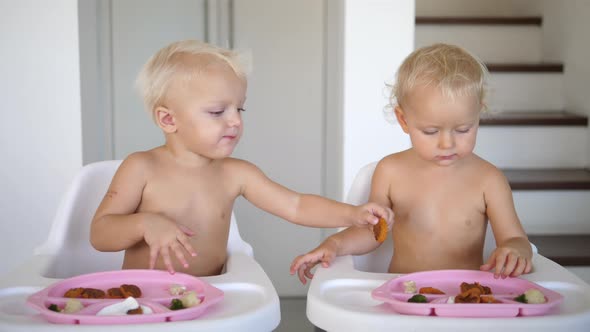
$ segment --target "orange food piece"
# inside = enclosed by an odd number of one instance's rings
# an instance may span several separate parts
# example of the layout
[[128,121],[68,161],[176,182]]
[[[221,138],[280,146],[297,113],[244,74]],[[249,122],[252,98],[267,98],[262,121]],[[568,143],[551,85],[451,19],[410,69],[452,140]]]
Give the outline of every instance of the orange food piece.
[[84,288],[70,288],[64,295],[64,297],[69,298],[81,298],[84,290]]
[[141,297],[142,293],[139,287],[135,285],[129,284],[123,284],[119,288],[124,298],[128,297],[132,297],[137,298]]
[[456,296],[455,297],[455,303],[480,303],[481,301],[480,294],[481,296],[481,290],[478,288],[471,288],[467,290]]
[[124,297],[119,287],[116,288],[111,288],[107,290],[107,297],[110,298],[124,298]]
[[84,288],[84,289],[81,295],[82,298],[95,299],[101,299],[105,298],[106,295],[105,292],[99,289],[89,288]]
[[460,285],[461,292],[464,292],[470,289],[475,288],[479,289],[481,294],[487,295],[492,293],[490,288],[486,286],[483,286],[477,282],[471,284],[464,282]]
[[376,241],[380,243],[384,241],[387,237],[387,231],[388,233],[387,224],[384,218],[380,218],[378,222],[378,223],[373,226],[373,231],[375,238]]
[[436,288],[430,287],[423,287],[419,289],[419,293],[422,294],[446,294],[440,290]]

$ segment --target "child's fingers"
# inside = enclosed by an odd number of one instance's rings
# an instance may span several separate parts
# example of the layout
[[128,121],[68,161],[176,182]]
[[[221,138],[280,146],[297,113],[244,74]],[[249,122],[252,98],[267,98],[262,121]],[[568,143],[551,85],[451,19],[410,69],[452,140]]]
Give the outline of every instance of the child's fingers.
[[187,251],[193,257],[197,255],[196,251],[195,251],[190,242],[188,238],[182,234],[177,235],[177,239]]
[[488,259],[484,264],[480,266],[480,270],[486,271],[490,271],[494,266],[495,260],[495,255],[493,252]]
[[506,256],[504,255],[496,255],[495,260],[494,274],[494,278],[499,278],[502,271],[505,265],[506,260]]
[[502,278],[505,278],[511,275],[517,266],[519,259],[516,255],[512,254],[511,254],[507,256],[507,257],[504,268],[502,272]]
[[300,255],[296,257],[291,264],[290,269],[290,273],[291,275],[295,274],[295,273],[303,263],[303,255]]
[[180,245],[181,244],[175,243],[173,243],[170,247],[179,261],[183,266],[184,268],[188,268],[189,265],[185,258],[184,254]]
[[304,274],[308,279],[312,279],[314,275],[311,271],[311,268],[314,266],[309,266],[304,270]]
[[150,252],[149,265],[149,269],[154,269],[156,264],[157,258],[159,254],[159,248],[157,247],[150,247]]
[[361,224],[368,224],[373,225],[377,224],[377,223],[379,219],[372,211],[365,211],[364,214],[363,219],[363,223]]
[[186,226],[181,224],[177,224],[177,227],[184,233],[189,236],[192,236],[196,233]]
[[517,277],[523,274],[525,270],[527,263],[527,259],[523,257],[519,257],[518,260],[518,262],[516,266],[512,272],[510,276],[513,277]]
[[161,255],[163,259],[165,265],[170,273],[174,275],[175,271],[172,264],[168,247],[164,246],[161,250]]
[[300,281],[303,285],[305,285],[307,281],[304,274],[307,267],[307,265],[306,264],[302,264],[297,271],[298,272],[298,276]]

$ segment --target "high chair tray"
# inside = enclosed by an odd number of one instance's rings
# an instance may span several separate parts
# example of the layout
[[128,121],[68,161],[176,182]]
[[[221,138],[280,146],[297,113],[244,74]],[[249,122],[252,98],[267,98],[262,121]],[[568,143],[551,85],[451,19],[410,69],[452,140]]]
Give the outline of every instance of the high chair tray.
[[[558,305],[563,302],[563,295],[527,280],[518,278],[495,279],[493,273],[489,272],[469,270],[440,270],[438,271],[428,271],[408,274],[391,279],[372,291],[372,298],[388,303],[392,309],[401,314],[418,315],[426,316],[431,315],[453,317],[500,317],[533,316],[545,315]],[[487,297],[497,303],[454,303],[456,295],[461,294],[460,285],[464,282],[470,284],[478,283],[491,289],[491,297]],[[545,298],[545,303],[537,304],[530,304],[518,302],[514,299],[529,289],[535,289],[541,292]],[[433,287],[445,294],[422,294],[426,299],[426,303],[407,302],[424,287]],[[405,283],[412,281],[415,285],[415,290],[408,290]]]
[[[120,270],[87,274],[65,279],[29,296],[26,303],[38,311],[48,322],[63,324],[123,324],[164,322],[195,319],[201,315],[210,307],[223,299],[223,291],[194,276],[181,273],[170,274],[166,271],[154,270]],[[125,301],[125,298],[75,298],[84,306],[81,310],[74,313],[67,313],[53,311],[47,308],[53,304],[63,309],[69,298],[63,296],[68,290],[78,288],[90,288],[102,290],[105,294],[110,288],[118,288],[124,284],[131,284],[140,288],[142,294],[135,299],[142,307],[151,309],[153,313],[148,313],[128,315],[96,315],[100,310],[108,306]],[[191,307],[177,310],[169,309],[172,299],[180,299],[182,295],[172,295],[170,289],[176,286],[181,286],[185,288],[185,292],[194,291],[201,303]]]

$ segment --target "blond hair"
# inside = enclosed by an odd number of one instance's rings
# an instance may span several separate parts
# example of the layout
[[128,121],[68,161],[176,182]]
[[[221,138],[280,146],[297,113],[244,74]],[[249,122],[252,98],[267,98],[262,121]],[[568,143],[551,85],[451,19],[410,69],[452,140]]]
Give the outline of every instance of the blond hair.
[[146,111],[150,113],[153,119],[155,119],[154,110],[162,103],[165,98],[170,86],[175,79],[182,78],[189,80],[199,75],[207,66],[216,60],[222,61],[231,67],[238,77],[246,79],[247,71],[241,55],[236,52],[209,44],[204,42],[193,40],[185,40],[173,43],[161,49],[152,56],[145,64],[140,71],[136,80],[135,85],[144,103]]
[[433,86],[439,88],[444,95],[452,98],[456,96],[470,95],[478,98],[483,110],[485,106],[485,100],[487,87],[488,71],[485,65],[476,57],[463,48],[452,45],[438,43],[433,45],[417,49],[404,60],[396,75],[396,82],[391,91],[389,103],[389,107],[393,108],[397,105],[403,105],[407,97],[416,86]]

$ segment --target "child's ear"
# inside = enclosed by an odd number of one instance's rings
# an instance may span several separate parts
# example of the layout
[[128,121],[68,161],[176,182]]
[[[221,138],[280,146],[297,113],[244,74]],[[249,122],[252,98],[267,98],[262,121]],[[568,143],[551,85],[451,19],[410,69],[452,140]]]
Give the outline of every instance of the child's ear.
[[160,106],[155,109],[156,124],[166,133],[173,133],[177,131],[176,121],[175,119],[174,112],[163,106]]
[[402,129],[405,133],[409,133],[408,128],[407,122],[406,121],[404,112],[401,108],[400,106],[396,106],[394,111],[397,119],[400,124]]

